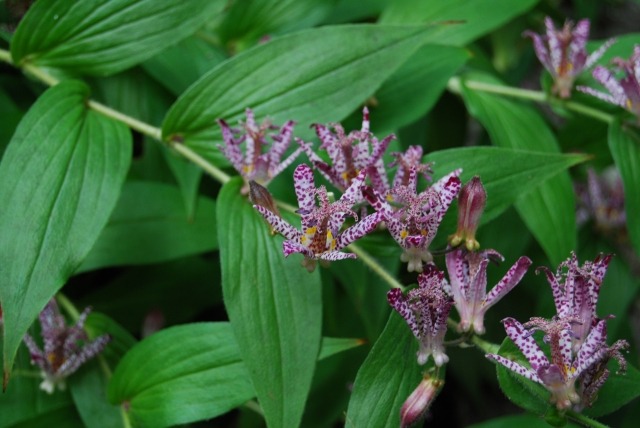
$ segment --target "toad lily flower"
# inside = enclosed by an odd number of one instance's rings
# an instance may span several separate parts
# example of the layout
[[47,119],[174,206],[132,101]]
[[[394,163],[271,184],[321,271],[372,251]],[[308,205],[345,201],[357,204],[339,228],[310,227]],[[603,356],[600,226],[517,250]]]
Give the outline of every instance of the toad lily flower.
[[39,387],[48,393],[53,393],[56,386],[62,391],[65,387],[65,379],[76,371],[81,365],[101,352],[110,340],[110,335],[102,335],[90,342],[83,326],[91,308],[85,309],[74,326],[68,327],[54,298],[45,307],[39,316],[42,332],[41,332],[44,344],[44,351],[40,350],[31,336],[27,333],[23,339],[30,352],[31,362],[39,367],[44,380]]
[[391,189],[402,185],[405,186],[409,185],[410,176],[410,172],[412,168],[430,182],[432,181],[431,175],[433,172],[431,168],[432,163],[422,163],[423,151],[422,146],[411,146],[404,152],[395,152],[390,154],[396,159],[388,165],[391,168],[397,166],[397,170],[394,178],[392,187],[390,187],[386,173],[384,169],[371,168],[368,175],[374,189],[381,195],[387,198],[388,201],[393,201],[393,196],[391,193]]
[[586,262],[580,267],[576,256],[573,252],[569,259],[560,264],[555,275],[546,267],[537,268],[544,273],[551,287],[558,318],[576,318],[579,322],[573,324],[571,337],[574,351],[579,350],[587,337],[592,326],[597,319],[595,312],[601,284],[603,280],[612,255],[600,255],[592,262]]
[[[382,157],[389,144],[396,137],[392,134],[380,141],[369,131],[370,127],[369,112],[366,106],[363,110],[363,118],[361,131],[353,131],[346,135],[343,126],[337,123],[327,126],[319,124],[313,125],[321,142],[320,148],[326,150],[331,160],[332,165],[327,164],[313,151],[310,144],[298,139],[296,140],[307,155],[315,167],[329,182],[342,191],[349,187],[353,179],[357,177],[362,170],[377,170],[376,177],[385,175]],[[330,127],[336,132],[331,132]]]
[[590,25],[588,20],[580,20],[574,28],[571,22],[567,21],[561,30],[556,29],[550,17],[545,18],[546,35],[544,36],[528,31],[523,34],[532,38],[536,55],[540,61],[552,76],[554,80],[553,93],[563,98],[569,98],[575,78],[585,69],[590,68],[605,52],[613,43],[613,39],[606,42],[596,51],[588,56],[585,47],[589,35]]
[[[349,258],[356,258],[356,254],[340,252],[343,248],[373,230],[383,218],[382,212],[370,215],[343,231],[340,230],[346,218],[350,216],[357,220],[357,214],[351,209],[361,191],[365,178],[365,170],[353,179],[350,185],[338,201],[330,203],[326,188],[322,186],[315,188],[312,168],[302,163],[296,169],[294,173],[294,186],[299,205],[298,212],[301,216],[302,231],[298,230],[284,221],[282,218],[263,206],[253,205],[274,229],[288,239],[283,244],[283,252],[286,257],[293,253],[302,253],[305,257],[303,264],[310,272],[314,269],[316,260],[334,261]],[[314,205],[317,196],[319,206]]]
[[403,404],[400,412],[401,426],[403,428],[415,425],[419,421],[424,418],[430,406],[437,396],[444,385],[444,380],[438,378],[430,375],[426,374],[416,389],[410,395]]
[[621,58],[616,58],[612,61],[616,67],[622,71],[625,75],[619,82],[611,71],[601,66],[596,67],[593,72],[593,77],[601,83],[609,92],[609,94],[600,92],[588,87],[577,87],[580,91],[594,96],[606,102],[614,104],[622,107],[634,114],[640,121],[640,45],[636,45],[633,54],[629,60],[625,60]]
[[400,260],[408,263],[408,271],[422,272],[423,262],[430,263],[433,258],[428,249],[447,210],[458,193],[461,186],[459,175],[462,170],[457,170],[449,174],[421,193],[416,194],[417,178],[416,168],[412,168],[409,173],[408,185],[399,185],[391,190],[394,201],[401,205],[396,210],[380,195],[373,190],[373,195],[366,193],[366,198],[377,211],[384,213],[387,227],[392,236],[404,250]]
[[[225,156],[247,183],[252,180],[265,186],[278,174],[291,164],[300,153],[302,149],[297,149],[285,161],[280,160],[290,144],[294,125],[294,121],[288,121],[282,126],[277,134],[271,134],[270,137],[273,142],[269,150],[263,154],[263,148],[269,144],[266,138],[268,130],[277,130],[278,126],[274,126],[267,120],[257,126],[252,109],[246,109],[247,120],[243,125],[243,129],[232,128],[223,120],[219,118],[218,123],[222,129],[224,144],[218,146]],[[245,143],[245,153],[243,154],[241,148],[241,143]],[[243,188],[243,193],[247,194],[248,188]]]
[[389,291],[387,297],[389,304],[406,320],[414,335],[418,339],[420,346],[417,356],[418,364],[424,365],[431,354],[436,365],[441,366],[450,360],[445,352],[443,342],[447,327],[447,319],[453,303],[445,291],[447,284],[443,273],[432,264],[425,266],[424,272],[418,276],[418,287],[409,291],[406,296],[397,288]]
[[[582,395],[575,389],[578,383],[579,390],[583,390],[582,385],[588,386],[590,397],[595,396],[595,389],[599,388],[604,381],[595,383],[588,378],[595,370],[601,368],[601,363],[613,355],[619,355],[619,350],[627,346],[626,342],[620,340],[610,348],[606,346],[606,320],[600,320],[590,332],[588,337],[576,352],[572,352],[572,325],[578,320],[570,318],[558,318],[550,321],[539,318],[534,318],[524,325],[512,318],[507,318],[503,321],[508,336],[521,351],[529,362],[530,368],[502,356],[488,353],[486,357],[527,378],[544,386],[551,394],[551,401],[560,411],[574,406],[579,409]],[[549,360],[535,340],[532,333],[538,329],[545,332],[544,341],[550,345],[551,359]],[[533,330],[526,330],[529,326]]]
[[624,190],[619,171],[612,166],[599,175],[592,168],[588,169],[587,185],[580,184],[576,185],[576,192],[578,196],[579,206],[577,214],[577,219],[579,226],[592,218],[596,229],[605,234],[619,233],[621,242],[625,233],[626,225],[626,220]]
[[486,291],[487,281],[486,270],[490,259],[505,260],[499,253],[493,250],[488,250],[480,252],[469,252],[459,249],[446,254],[446,263],[451,283],[451,288],[455,306],[461,318],[458,327],[459,331],[463,332],[472,331],[481,335],[485,332],[484,321],[484,316],[488,309],[496,303],[518,284],[531,264],[531,259],[522,256],[509,270],[496,286],[487,295]]

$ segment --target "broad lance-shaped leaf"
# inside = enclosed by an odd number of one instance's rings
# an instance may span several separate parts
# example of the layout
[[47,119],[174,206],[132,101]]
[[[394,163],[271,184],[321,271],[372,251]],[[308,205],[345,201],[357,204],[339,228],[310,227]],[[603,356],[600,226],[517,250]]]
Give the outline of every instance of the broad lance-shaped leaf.
[[49,0],[36,2],[29,10],[16,30],[11,43],[11,51],[14,62],[21,64],[26,63],[60,68],[88,74],[111,74],[137,64],[163,50],[166,46],[177,42],[196,32],[200,27],[222,9],[225,3],[221,0],[193,0],[186,2],[171,0]]
[[258,118],[269,116],[275,124],[293,120],[299,124],[297,134],[301,137],[312,136],[307,125],[340,120],[353,111],[368,97],[426,41],[434,27],[420,26],[405,27],[372,25],[347,25],[316,28],[281,37],[250,49],[225,62],[204,76],[183,94],[168,113],[163,125],[164,138],[179,140],[194,148],[198,153],[217,164],[225,163],[215,143],[221,141],[221,134],[215,119],[222,118],[233,124],[243,117],[245,108],[252,108]]
[[609,148],[620,173],[622,179],[625,197],[625,206],[627,226],[628,231],[631,242],[635,249],[637,254],[640,254],[640,136],[636,130],[626,129],[618,120],[610,125],[608,137]]
[[[373,131],[386,134],[413,122],[430,110],[436,102],[444,90],[450,77],[465,63],[469,56],[468,52],[461,48],[429,44],[422,47],[391,76],[387,79],[375,94],[377,105],[373,110],[376,120],[372,123]],[[357,115],[362,114],[358,110]]]
[[197,208],[193,219],[188,219],[179,189],[174,186],[155,182],[135,181],[127,181],[123,187],[121,196],[109,220],[92,249],[83,262],[78,271],[82,272],[108,266],[148,264],[162,262],[217,249],[217,240],[215,224],[215,203],[210,198],[202,197],[197,198]]
[[93,245],[116,203],[131,160],[131,135],[126,127],[87,109],[88,87],[76,81],[68,81],[49,89],[36,102],[22,120],[8,147],[0,164],[0,199],[3,205],[0,211],[0,264],[2,268],[2,280],[0,284],[0,301],[2,305],[4,325],[4,381],[6,386],[16,352],[25,333],[40,311],[78,267]]
[[196,323],[172,327],[155,333],[134,346],[123,358],[117,367],[109,384],[108,396],[111,403],[121,405],[136,426],[163,427],[209,419],[227,412],[252,398],[255,394],[238,349],[230,324],[225,322],[211,323]]
[[416,361],[416,352],[418,348],[418,343],[403,318],[394,311],[391,315],[384,330],[370,352],[357,374],[346,417],[346,427],[398,427],[400,423],[400,410],[405,400],[418,385],[421,380],[421,371],[425,368],[418,365]]
[[[559,264],[576,246],[575,196],[568,172],[561,172],[533,190],[520,197],[515,206],[523,220],[553,264]],[[554,135],[537,111],[530,106],[496,95],[470,89],[463,86],[462,94],[471,114],[477,118],[487,130],[494,145],[502,147],[551,153],[561,153]],[[495,84],[499,82],[482,75],[471,75],[472,80],[488,81]]]
[[[497,147],[469,147],[449,149],[428,153],[425,160],[429,162],[434,162],[434,167],[440,176],[458,167],[463,169],[461,176],[462,182],[466,182],[476,175],[480,176],[488,196],[487,205],[481,219],[481,223],[485,223],[497,217],[521,197],[536,189],[540,185],[550,178],[574,165],[587,160],[589,156],[582,154],[562,154]],[[447,216],[440,227],[444,230],[455,230],[456,215]]]
[[432,42],[439,44],[445,44],[463,46],[511,20],[511,19],[524,13],[536,4],[539,0],[433,0],[427,1],[401,0],[395,0],[384,10],[379,22],[386,24],[413,24],[429,22],[434,23],[441,22],[450,24],[437,27],[437,32],[433,35]]
[[301,260],[296,254],[284,259],[282,251],[282,237],[270,235],[268,226],[254,209],[246,198],[240,195],[242,180],[234,179],[223,187],[217,201],[217,215],[224,301],[243,359],[247,367],[268,426],[275,427],[293,427],[299,425],[310,386],[320,345],[322,306],[319,272],[310,273],[300,265]]

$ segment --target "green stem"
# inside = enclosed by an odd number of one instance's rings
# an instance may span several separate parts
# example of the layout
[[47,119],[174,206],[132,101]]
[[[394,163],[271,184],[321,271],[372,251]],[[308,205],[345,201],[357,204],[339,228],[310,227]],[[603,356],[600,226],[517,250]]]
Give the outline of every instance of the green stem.
[[259,404],[254,400],[250,400],[245,403],[244,404],[243,406],[253,411],[259,415],[263,417],[264,417],[264,413],[263,410]]
[[404,291],[406,287],[405,287],[392,276],[370,255],[356,244],[350,244],[347,248],[357,255],[359,259],[369,267],[373,271],[377,274],[392,288],[398,288]]
[[173,143],[169,146],[178,153],[188,160],[200,167],[211,176],[222,184],[224,184],[230,180],[230,176],[210,163],[190,148],[180,143]]
[[13,65],[12,57],[11,56],[10,52],[6,50],[0,49],[0,61]]
[[608,426],[586,416],[572,410],[568,410],[565,414],[569,419],[582,425],[586,427],[601,428],[608,428]]
[[80,313],[72,302],[62,293],[58,293],[56,297],[58,303],[64,310],[71,317],[74,322],[79,319]]
[[[612,115],[602,111],[574,101],[566,101],[551,97],[541,91],[537,91],[515,88],[507,86],[469,80],[465,80],[464,85],[470,89],[483,92],[530,100],[541,103],[562,107],[566,109],[598,120],[610,124],[616,118]],[[450,91],[457,94],[461,93],[463,83],[459,77],[451,77],[447,86]]]
[[89,108],[105,116],[120,122],[126,125],[130,128],[142,134],[150,137],[158,141],[162,141],[162,134],[161,129],[152,126],[144,122],[138,120],[90,99],[87,104]]

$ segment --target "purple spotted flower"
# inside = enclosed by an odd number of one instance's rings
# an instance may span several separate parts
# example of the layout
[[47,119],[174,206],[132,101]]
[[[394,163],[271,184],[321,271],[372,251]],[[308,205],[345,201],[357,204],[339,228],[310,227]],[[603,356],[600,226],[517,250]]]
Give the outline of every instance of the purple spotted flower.
[[[599,320],[579,348],[575,349],[572,345],[573,333],[572,326],[580,321],[574,318],[555,318],[551,320],[535,318],[523,325],[511,317],[503,320],[508,336],[521,351],[528,361],[530,368],[506,357],[494,354],[486,354],[488,358],[525,377],[544,386],[551,394],[550,400],[558,409],[563,410],[571,408],[579,409],[586,404],[591,405],[598,388],[607,380],[601,372],[604,363],[612,357],[621,360],[620,350],[629,346],[625,341],[618,341],[611,347],[606,346],[606,320]],[[542,330],[545,334],[543,340],[550,346],[550,358],[547,357],[535,340],[533,334],[535,330]]]
[[91,309],[85,309],[74,326],[69,327],[61,313],[54,298],[45,307],[38,317],[41,325],[44,350],[40,349],[29,334],[25,334],[24,341],[29,350],[32,364],[37,365],[41,370],[41,374],[44,380],[39,387],[48,393],[52,393],[57,386],[62,391],[65,387],[65,379],[76,371],[81,365],[101,352],[110,340],[110,335],[102,335],[90,341],[84,328],[85,321]]
[[621,71],[624,75],[619,81],[613,72],[604,67],[600,66],[596,67],[593,72],[593,77],[597,80],[608,90],[609,94],[595,90],[591,88],[582,86],[577,88],[581,91],[594,96],[606,102],[621,106],[635,115],[640,119],[640,45],[635,45],[633,54],[629,60],[625,60],[621,58],[615,58],[613,62],[616,68]]
[[[352,210],[366,178],[364,170],[354,178],[349,186],[338,201],[331,203],[325,186],[315,187],[312,169],[308,165],[300,164],[294,172],[294,184],[299,206],[298,212],[301,216],[302,232],[286,222],[279,216],[263,206],[253,205],[272,226],[274,230],[280,233],[287,239],[283,244],[283,251],[285,256],[295,253],[302,253],[305,257],[303,264],[311,271],[315,268],[316,260],[334,261],[349,258],[356,258],[356,254],[339,251],[366,234],[372,231],[383,218],[381,213],[372,214],[341,232],[341,228],[347,217],[352,217],[357,221],[357,214]],[[318,206],[314,203],[317,197]]]
[[441,366],[446,363],[449,359],[445,352],[443,341],[447,330],[447,319],[453,303],[450,297],[446,292],[447,284],[443,273],[437,269],[435,265],[429,263],[418,277],[418,287],[410,290],[405,297],[401,289],[390,290],[387,295],[388,302],[406,321],[420,345],[417,355],[418,364],[422,365],[426,363],[431,354],[436,365]]
[[419,175],[422,175],[428,182],[432,181],[431,175],[433,172],[431,168],[432,163],[422,163],[423,151],[422,146],[409,146],[409,148],[403,152],[395,152],[390,154],[396,159],[387,166],[390,168],[397,167],[392,185],[390,186],[385,169],[374,168],[370,169],[369,176],[373,189],[389,201],[394,202],[394,197],[391,190],[396,187],[409,185],[411,175],[410,172],[413,168]]
[[472,251],[477,251],[480,247],[479,242],[475,239],[475,235],[480,222],[480,218],[484,210],[487,198],[485,190],[479,177],[475,175],[469,182],[462,187],[458,197],[459,202],[458,207],[458,223],[456,232],[449,237],[449,243],[454,247],[464,244],[467,250]]
[[460,316],[460,321],[458,327],[459,331],[464,332],[471,331],[481,335],[485,332],[484,321],[484,316],[487,310],[495,304],[518,284],[531,264],[531,259],[522,256],[508,271],[500,281],[488,294],[486,293],[487,281],[486,270],[490,259],[504,261],[504,257],[494,250],[487,250],[479,252],[469,252],[458,248],[446,254],[446,263],[451,285],[451,290],[456,308]]
[[422,272],[423,262],[430,263],[433,258],[428,248],[436,235],[438,227],[451,203],[458,193],[461,186],[459,175],[462,170],[457,170],[447,175],[422,192],[417,194],[417,173],[415,168],[410,168],[407,185],[399,185],[391,189],[394,205],[390,204],[384,197],[374,191],[365,195],[370,203],[378,212],[382,212],[389,232],[404,250],[400,260],[408,263],[408,271]]
[[[283,162],[281,159],[290,144],[294,125],[293,121],[286,122],[279,130],[277,134],[268,134],[272,142],[270,147],[265,152],[265,148],[270,144],[267,140],[267,132],[279,129],[266,119],[259,125],[255,122],[254,112],[250,109],[246,109],[246,122],[242,124],[242,128],[232,128],[223,120],[219,118],[218,123],[222,129],[224,144],[218,146],[225,156],[247,183],[252,180],[265,186],[277,175],[290,165],[301,152],[300,148],[296,150],[287,158]],[[248,193],[248,187],[244,186],[243,193]],[[240,146],[244,143],[244,153]]]
[[351,132],[347,135],[341,124],[335,123],[328,126],[317,124],[313,125],[321,143],[320,148],[325,150],[331,160],[331,164],[327,163],[311,149],[311,144],[298,139],[298,143],[305,152],[316,169],[330,182],[337,188],[343,191],[348,188],[353,180],[363,171],[367,171],[367,175],[375,177],[383,177],[385,173],[382,157],[390,142],[395,139],[395,135],[389,135],[380,142],[370,131],[369,110],[365,107],[363,111],[363,118],[361,130]]
[[583,70],[591,67],[604,53],[615,40],[608,40],[602,47],[588,56],[585,47],[589,35],[590,23],[586,19],[579,21],[575,27],[568,20],[560,30],[556,29],[550,17],[545,18],[546,35],[540,35],[527,30],[524,35],[532,38],[536,55],[545,68],[549,71],[554,80],[553,93],[563,98],[569,98],[574,81]]
[[596,307],[602,282],[612,255],[599,255],[593,262],[587,261],[581,267],[574,252],[568,259],[560,264],[555,275],[546,266],[537,269],[544,272],[551,287],[557,313],[559,319],[575,319],[580,322],[573,323],[571,327],[572,333],[571,340],[574,351],[578,351],[586,340],[591,329],[597,322]]

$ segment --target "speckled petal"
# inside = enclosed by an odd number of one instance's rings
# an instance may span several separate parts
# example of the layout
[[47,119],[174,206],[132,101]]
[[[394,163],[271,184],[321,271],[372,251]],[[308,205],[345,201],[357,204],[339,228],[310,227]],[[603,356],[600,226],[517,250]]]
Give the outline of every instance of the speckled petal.
[[505,318],[503,321],[507,335],[522,352],[531,365],[532,369],[536,371],[541,367],[549,365],[549,361],[535,341],[533,337],[523,326],[523,325],[513,318]]
[[314,209],[315,205],[314,201],[315,195],[315,189],[313,173],[312,169],[307,164],[301,164],[295,169],[293,177],[295,193],[298,201],[299,209],[305,212],[305,213],[310,212]]
[[519,258],[513,266],[509,270],[500,281],[487,295],[484,302],[483,307],[486,310],[492,306],[501,299],[517,285],[525,274],[532,263],[532,261],[527,257],[524,256]]
[[542,381],[535,372],[513,361],[499,355],[493,354],[486,354],[485,357],[498,363],[510,370],[528,379],[542,384]]
[[415,315],[408,305],[407,300],[401,289],[396,288],[391,290],[387,294],[387,298],[388,302],[392,308],[398,312],[405,320],[409,326],[415,337],[420,337],[420,331]]
[[285,240],[283,243],[283,253],[285,258],[294,253],[300,253],[309,258],[314,259],[317,257],[311,250],[295,241],[291,240]]
[[335,261],[347,259],[356,259],[357,255],[353,253],[342,252],[338,251],[328,251],[320,254],[317,258],[328,261]]
[[252,206],[259,212],[272,227],[276,231],[281,234],[288,239],[297,239],[301,236],[301,232],[300,232],[280,217],[273,213],[269,210],[263,207],[258,205]]
[[336,249],[339,250],[365,235],[373,231],[380,222],[385,218],[382,212],[377,212],[366,217],[344,231],[338,236]]
[[592,328],[577,354],[574,364],[577,366],[584,366],[586,361],[599,350],[606,347],[605,341],[606,341],[606,320],[600,320],[593,329]]

